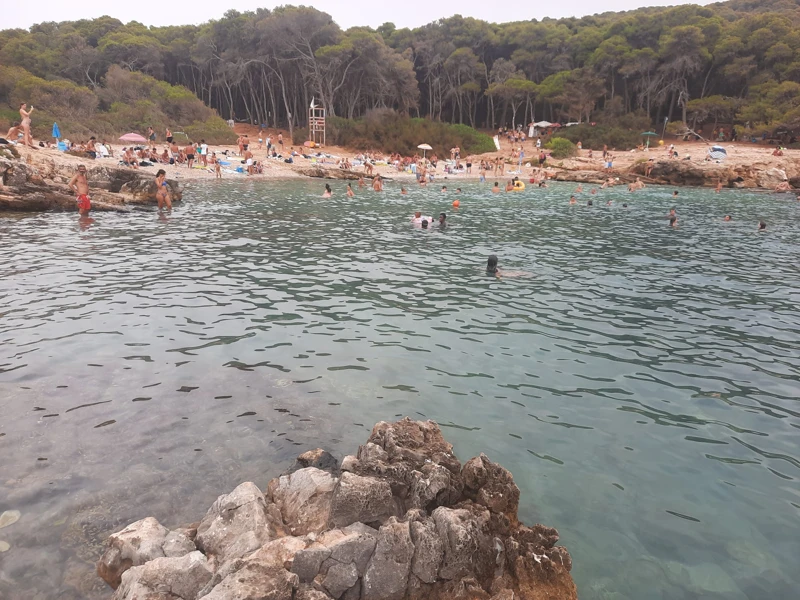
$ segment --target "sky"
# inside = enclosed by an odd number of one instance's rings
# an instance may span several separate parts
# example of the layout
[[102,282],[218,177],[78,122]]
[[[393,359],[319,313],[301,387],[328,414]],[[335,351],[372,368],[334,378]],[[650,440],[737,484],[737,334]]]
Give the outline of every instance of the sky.
[[[343,29],[358,25],[376,27],[386,22],[393,22],[399,28],[420,26],[456,13],[492,22],[504,22],[554,17],[581,16],[603,12],[629,10],[644,6],[662,6],[691,3],[679,0],[565,0],[558,2],[535,1],[498,3],[487,0],[461,0],[457,3],[442,1],[432,3],[428,0],[403,0],[399,2],[380,0],[306,0],[275,2],[268,0],[236,0],[229,2],[214,0],[194,0],[151,4],[139,2],[98,2],[94,0],[38,0],[34,2],[8,2],[2,13],[0,28],[26,28],[43,21],[65,21],[109,15],[125,22],[134,20],[149,25],[166,25],[197,24],[221,17],[227,10],[234,9],[242,12],[262,7],[268,8],[288,4],[312,6],[330,14]],[[708,4],[712,0],[696,0],[695,4]]]

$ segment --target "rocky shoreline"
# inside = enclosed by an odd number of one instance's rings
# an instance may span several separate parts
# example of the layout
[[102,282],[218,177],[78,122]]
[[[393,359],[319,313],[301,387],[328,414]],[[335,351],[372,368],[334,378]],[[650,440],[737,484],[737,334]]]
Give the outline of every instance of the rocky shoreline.
[[269,482],[266,491],[247,481],[216,500],[200,522],[169,530],[152,517],[135,522],[109,537],[107,549],[97,565],[98,574],[114,589],[113,600],[259,600],[450,600],[577,600],[577,591],[570,574],[572,562],[566,548],[557,545],[558,531],[542,525],[526,526],[517,519],[520,492],[509,472],[482,454],[461,465],[435,422],[404,419],[395,423],[379,422],[355,456],[346,456],[340,463],[322,449],[301,454],[293,468]]
[[[155,179],[153,174],[125,168],[95,164],[91,161],[71,160],[57,161],[48,156],[21,158],[12,146],[0,146],[0,211],[23,212],[64,211],[77,211],[75,195],[67,185],[76,171],[77,164],[81,163],[87,165],[87,178],[90,184],[93,211],[105,211],[128,212],[138,207],[157,205]],[[176,180],[168,180],[173,202],[180,202],[183,190]]]

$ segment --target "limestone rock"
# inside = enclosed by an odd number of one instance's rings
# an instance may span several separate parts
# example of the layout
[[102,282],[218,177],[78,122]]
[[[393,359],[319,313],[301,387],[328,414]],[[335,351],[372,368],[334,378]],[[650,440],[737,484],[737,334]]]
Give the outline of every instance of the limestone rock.
[[293,535],[305,535],[306,533],[324,530],[330,518],[332,502],[337,479],[329,473],[313,467],[307,467],[272,480],[268,487],[268,495],[280,511],[283,522],[290,530]]
[[298,576],[283,569],[265,565],[256,561],[249,561],[239,570],[227,576],[207,594],[203,598],[209,600],[293,600],[294,590],[299,586]]
[[398,522],[395,518],[391,518],[388,523],[380,528],[376,548],[362,581],[362,600],[399,600],[404,597],[414,553],[414,546],[411,539],[409,522]]
[[123,573],[120,585],[113,596],[113,600],[194,600],[199,592],[210,578],[212,574],[205,556],[198,550],[181,557],[156,558],[141,566],[133,567]]
[[207,555],[216,555],[219,563],[241,556],[256,549],[274,537],[274,529],[270,522],[264,496],[255,484],[250,481],[241,484],[229,494],[220,496],[211,507],[198,527],[195,542],[197,547]]
[[120,584],[122,575],[130,567],[142,565],[156,558],[165,557],[177,557],[185,555],[196,549],[194,543],[182,533],[169,531],[154,518],[148,517],[130,525],[109,537],[109,546],[97,565],[97,574],[113,588],[117,588]]
[[337,562],[328,569],[326,574],[321,583],[333,598],[337,599],[357,582],[359,577],[358,569],[354,563],[341,563]]
[[365,477],[346,472],[341,477],[334,493],[330,514],[330,521],[334,526],[343,527],[356,522],[369,523],[385,521],[388,517],[394,515],[396,510],[390,485],[386,482],[375,478]]
[[427,519],[423,521],[415,521],[410,523],[411,538],[415,548],[411,568],[415,576],[425,583],[434,583],[438,577],[438,573],[444,557],[444,543],[437,533],[434,521]]
[[297,552],[294,557],[292,567],[292,572],[298,575],[300,582],[306,583],[311,582],[316,578],[324,561],[331,555],[331,550],[319,543],[313,543],[304,549]]
[[301,469],[312,467],[320,470],[329,472],[334,476],[338,476],[339,472],[339,463],[330,453],[322,449],[318,448],[303,453],[297,457],[296,464],[282,475],[289,475]]
[[778,184],[789,180],[785,170],[777,168],[770,168],[763,171],[761,171],[757,174],[756,181],[759,187],[770,189],[774,189]]
[[370,559],[374,553],[377,541],[377,531],[361,523],[355,523],[338,531],[342,534],[330,542],[323,536],[320,540],[330,551],[329,560],[344,564],[354,564],[359,576],[364,576]]
[[465,493],[478,504],[485,506],[492,512],[505,515],[512,524],[516,524],[520,492],[513,480],[513,476],[501,466],[489,460],[485,455],[481,455],[466,462],[462,471],[462,477],[465,483]]
[[466,509],[454,509],[439,507],[434,511],[432,516],[438,534],[444,545],[444,559],[438,575],[441,579],[456,580],[472,573],[485,576],[495,568],[492,558],[492,547],[482,528],[488,520],[488,516]]

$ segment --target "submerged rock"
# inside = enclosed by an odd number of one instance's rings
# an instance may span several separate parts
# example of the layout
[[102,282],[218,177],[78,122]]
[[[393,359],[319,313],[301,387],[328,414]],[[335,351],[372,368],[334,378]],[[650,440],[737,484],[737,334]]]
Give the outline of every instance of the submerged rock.
[[14,510],[8,510],[0,514],[0,529],[7,527],[15,523],[20,519],[21,515],[20,511]]
[[249,481],[217,499],[197,528],[168,530],[153,519],[144,519],[109,537],[107,551],[98,563],[98,572],[112,587],[119,585],[114,600],[141,598],[172,600],[229,600],[263,598],[274,600],[443,600],[453,598],[492,600],[576,600],[577,591],[570,575],[572,560],[566,549],[557,545],[558,531],[542,525],[527,527],[518,522],[519,490],[509,472],[482,454],[461,465],[436,423],[405,420],[394,423],[379,422],[356,456],[345,457],[339,469],[321,449],[300,456],[296,469],[270,481],[265,494]]

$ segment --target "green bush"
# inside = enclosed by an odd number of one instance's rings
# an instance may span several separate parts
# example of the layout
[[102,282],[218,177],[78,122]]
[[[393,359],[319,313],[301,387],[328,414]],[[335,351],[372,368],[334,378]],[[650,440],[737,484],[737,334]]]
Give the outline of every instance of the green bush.
[[[369,151],[396,152],[405,155],[411,155],[420,152],[416,147],[423,143],[429,143],[434,149],[429,154],[434,153],[440,156],[449,156],[451,147],[461,147],[461,156],[496,151],[492,138],[466,125],[453,125],[421,118],[408,118],[388,109],[379,109],[368,112],[363,118],[353,120],[336,117],[329,117],[326,122],[327,129],[326,136],[328,144]],[[308,137],[308,130],[304,128],[294,129],[293,142],[301,145]]]
[[552,136],[554,140],[560,138],[576,143],[580,141],[583,149],[602,150],[604,143],[610,149],[621,151],[629,150],[636,147],[643,141],[642,133],[645,129],[624,129],[620,127],[615,127],[600,125],[592,126],[587,124],[562,128]]
[[184,131],[192,142],[196,142],[204,139],[207,143],[216,145],[225,144],[235,144],[237,136],[224,120],[218,116],[213,116],[201,122],[196,122],[191,125],[184,128]]
[[577,155],[577,146],[570,141],[561,137],[554,137],[544,145],[545,147],[551,150],[551,157],[559,159],[568,158]]

